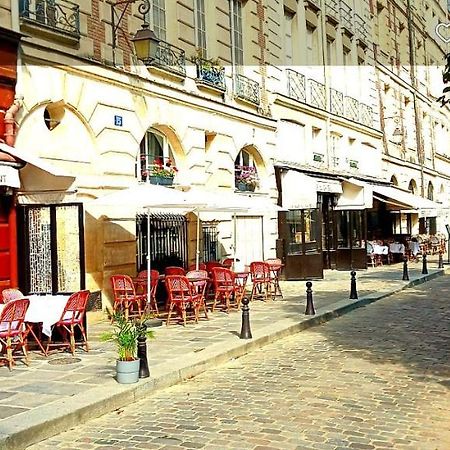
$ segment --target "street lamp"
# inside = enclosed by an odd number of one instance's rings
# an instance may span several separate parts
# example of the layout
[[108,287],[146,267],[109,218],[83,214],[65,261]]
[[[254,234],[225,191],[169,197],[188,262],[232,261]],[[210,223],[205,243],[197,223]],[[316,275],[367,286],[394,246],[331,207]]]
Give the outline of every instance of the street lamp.
[[[145,15],[150,11],[151,7],[150,0],[120,0],[111,4],[112,43],[113,59],[113,63],[115,66],[115,51],[117,44],[117,32],[130,4],[133,4],[139,1],[138,11],[143,17],[144,23],[141,29],[137,31],[133,38],[131,39],[134,45],[137,58],[145,62],[152,61],[155,57],[159,41],[154,32],[149,29],[149,25],[145,21]],[[125,5],[119,14],[116,8],[121,5]]]

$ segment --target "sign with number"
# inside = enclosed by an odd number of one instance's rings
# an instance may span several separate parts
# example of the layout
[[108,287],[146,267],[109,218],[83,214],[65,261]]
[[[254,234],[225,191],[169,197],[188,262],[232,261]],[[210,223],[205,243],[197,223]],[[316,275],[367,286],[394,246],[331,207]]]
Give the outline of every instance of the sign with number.
[[123,117],[118,115],[115,115],[114,118],[114,125],[120,127],[124,126],[123,125]]

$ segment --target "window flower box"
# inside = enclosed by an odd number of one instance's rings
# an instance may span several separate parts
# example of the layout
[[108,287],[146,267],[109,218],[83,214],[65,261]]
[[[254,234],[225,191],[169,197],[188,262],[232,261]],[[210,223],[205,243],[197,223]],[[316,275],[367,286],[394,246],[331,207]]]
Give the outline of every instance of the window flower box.
[[235,186],[237,190],[242,191],[253,192],[259,183],[259,179],[255,167],[251,166],[235,166]]

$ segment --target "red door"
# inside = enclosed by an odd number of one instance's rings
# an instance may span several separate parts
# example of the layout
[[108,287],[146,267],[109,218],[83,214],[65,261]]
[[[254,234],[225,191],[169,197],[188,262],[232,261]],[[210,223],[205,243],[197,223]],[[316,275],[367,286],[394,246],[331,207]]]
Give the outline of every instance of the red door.
[[0,196],[0,292],[4,289],[11,287],[17,287],[17,261],[16,238],[15,209],[12,205],[13,196]]

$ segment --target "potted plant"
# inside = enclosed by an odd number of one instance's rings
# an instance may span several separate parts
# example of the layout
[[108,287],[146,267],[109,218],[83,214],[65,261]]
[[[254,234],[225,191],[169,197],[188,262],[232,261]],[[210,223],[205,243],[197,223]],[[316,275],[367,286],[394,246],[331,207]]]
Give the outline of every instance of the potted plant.
[[173,164],[172,160],[170,158],[164,163],[163,158],[156,158],[150,168],[150,181],[152,184],[167,185],[172,185],[174,177],[178,170]]
[[254,191],[258,184],[259,180],[257,175],[256,168],[251,166],[236,166],[235,183],[236,188],[241,191]]
[[116,341],[118,353],[118,358],[116,362],[116,379],[119,383],[126,384],[134,383],[138,381],[139,377],[140,360],[137,356],[139,338],[153,337],[153,332],[145,327],[145,321],[148,317],[144,316],[138,319],[127,320],[122,312],[116,312],[112,315],[114,331],[105,333],[101,337],[101,341]]

